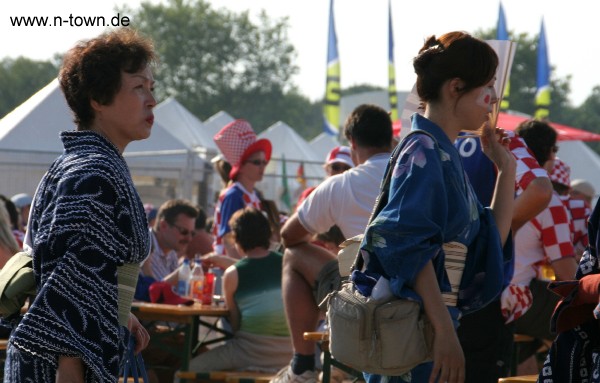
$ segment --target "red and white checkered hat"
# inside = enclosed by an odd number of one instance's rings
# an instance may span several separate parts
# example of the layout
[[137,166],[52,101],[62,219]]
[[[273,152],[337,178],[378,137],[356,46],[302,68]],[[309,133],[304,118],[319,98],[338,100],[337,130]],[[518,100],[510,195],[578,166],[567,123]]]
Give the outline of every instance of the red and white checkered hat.
[[352,160],[351,151],[348,146],[337,146],[330,151],[327,156],[325,163],[327,165],[338,162],[343,163],[351,167],[354,167],[354,164]]
[[554,161],[554,166],[550,176],[551,181],[564,185],[568,187],[570,186],[570,167],[565,163],[557,157]]
[[243,163],[249,156],[258,151],[264,151],[267,162],[271,158],[272,146],[269,140],[265,139],[258,139],[249,122],[241,119],[238,119],[225,126],[213,137],[214,141],[219,148],[225,158],[232,166],[230,173],[230,178],[234,179]]

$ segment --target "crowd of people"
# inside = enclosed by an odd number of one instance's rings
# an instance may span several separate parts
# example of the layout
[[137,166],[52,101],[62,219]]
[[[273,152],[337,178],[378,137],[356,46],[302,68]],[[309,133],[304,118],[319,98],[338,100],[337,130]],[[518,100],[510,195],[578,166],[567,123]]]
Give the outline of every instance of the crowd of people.
[[[236,120],[222,128],[213,138],[221,153],[212,162],[223,182],[213,213],[186,199],[170,199],[157,206],[141,201],[122,154],[129,143],[150,137],[155,104],[152,68],[157,57],[151,41],[126,27],[77,44],[65,55],[58,78],[78,130],[60,133],[65,148],[42,179],[35,193],[0,197],[0,268],[21,249],[31,254],[37,289],[24,317],[12,322],[5,364],[5,382],[114,382],[118,379],[130,341],[146,360],[152,382],[172,382],[182,361],[149,341],[158,330],[153,323],[140,322],[130,311],[133,299],[152,301],[151,286],[157,283],[175,291],[182,266],[197,259],[202,268],[220,270],[222,283],[218,288],[229,313],[225,320],[234,337],[218,347],[200,350],[189,363],[189,371],[254,370],[274,373],[273,383],[317,383],[319,353],[314,341],[304,339],[304,332],[323,328],[324,308],[319,304],[349,276],[352,281],[384,282],[390,296],[419,301],[435,332],[430,359],[397,377],[363,373],[367,382],[496,382],[512,372],[558,377],[553,369],[577,369],[578,376],[600,375],[594,349],[600,342],[598,331],[598,234],[600,207],[592,211],[596,191],[585,179],[571,180],[570,166],[558,157],[557,133],[547,121],[527,120],[512,133],[492,125],[499,98],[494,89],[499,57],[487,43],[461,31],[428,38],[413,60],[423,112],[412,117],[411,133],[398,144],[396,162],[389,161],[395,144],[389,112],[369,103],[355,108],[344,123],[343,132],[348,145],[336,147],[324,158],[325,180],[304,190],[294,210],[285,216],[256,188],[271,158],[273,143],[257,137],[249,121]],[[366,264],[351,274],[338,254],[342,240],[364,234],[360,250]],[[449,276],[444,245],[451,242],[465,249],[458,283]],[[386,170],[392,174],[383,209],[373,212]],[[534,340],[513,350],[514,334],[528,335]],[[578,359],[577,368],[570,367],[560,358],[570,350]],[[550,350],[540,373],[544,347]],[[585,292],[596,289],[595,298],[584,298]],[[180,347],[181,339],[175,337],[169,341]],[[589,343],[580,343],[584,332]]]

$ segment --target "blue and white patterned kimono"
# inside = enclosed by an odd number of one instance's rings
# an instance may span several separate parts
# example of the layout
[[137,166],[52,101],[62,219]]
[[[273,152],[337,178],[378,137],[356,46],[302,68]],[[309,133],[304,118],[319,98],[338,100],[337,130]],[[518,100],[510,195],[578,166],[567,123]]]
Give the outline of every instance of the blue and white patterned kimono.
[[[447,307],[456,326],[461,315],[480,309],[500,294],[503,280],[503,264],[512,257],[510,245],[503,249],[491,210],[480,205],[465,174],[460,157],[453,144],[439,126],[416,113],[412,120],[412,130],[423,130],[431,134],[437,142],[426,134],[411,134],[404,142],[398,160],[394,165],[387,204],[367,228],[361,249],[367,263],[366,273],[376,277],[382,275],[389,279],[392,292],[395,296],[422,301],[413,288],[416,277],[427,262],[432,261],[441,292],[450,292],[450,285],[444,267],[443,243],[453,241],[461,242],[469,248],[462,279],[457,307]],[[401,377],[396,377],[392,380],[418,382],[427,381],[433,363],[424,363]],[[376,375],[368,375],[369,382],[378,382],[381,377]]]
[[80,357],[85,364],[85,382],[117,382],[121,363],[129,337],[128,329],[120,325],[118,319],[118,291],[117,266],[142,262],[149,254],[149,241],[147,223],[142,203],[132,181],[127,164],[115,146],[104,137],[93,131],[74,131],[60,133],[65,151],[52,165],[41,181],[33,203],[29,229],[31,234],[33,267],[38,293],[29,310],[11,336],[5,366],[5,382],[54,382],[60,356]]

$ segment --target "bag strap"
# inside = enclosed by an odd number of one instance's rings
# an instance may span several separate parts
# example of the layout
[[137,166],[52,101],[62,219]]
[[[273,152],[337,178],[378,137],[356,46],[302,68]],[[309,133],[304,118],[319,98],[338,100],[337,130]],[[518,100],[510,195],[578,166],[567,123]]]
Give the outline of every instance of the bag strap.
[[[126,382],[129,377],[133,378],[133,383],[145,382],[149,382],[148,375],[144,363],[141,352],[136,355],[134,354],[135,344],[135,337],[131,334],[128,344],[127,356],[123,368],[123,372],[122,376]],[[142,380],[139,380],[141,376]]]
[[[367,224],[367,229],[375,217],[380,213],[388,202],[391,181],[391,177],[395,165],[409,137],[416,134],[424,134],[430,137],[434,142],[437,147],[437,141],[433,135],[425,130],[418,129],[412,131],[396,146],[391,155],[385,171],[381,185],[379,194],[375,201],[374,207]],[[364,264],[364,260],[360,251],[360,249],[357,253],[355,260],[351,268],[351,271],[356,270],[361,270]]]

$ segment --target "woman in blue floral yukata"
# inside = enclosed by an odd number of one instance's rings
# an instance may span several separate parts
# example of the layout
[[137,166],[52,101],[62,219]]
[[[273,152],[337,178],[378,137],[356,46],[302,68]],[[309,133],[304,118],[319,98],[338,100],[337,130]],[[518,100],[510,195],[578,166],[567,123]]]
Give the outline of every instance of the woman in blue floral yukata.
[[[516,166],[515,159],[508,150],[508,138],[503,130],[490,125],[489,119],[498,100],[494,88],[498,57],[488,44],[463,32],[450,32],[436,39],[434,35],[424,43],[413,63],[417,77],[417,91],[424,108],[423,115],[415,114],[412,118],[412,133],[400,143],[400,154],[393,167],[388,202],[367,228],[361,250],[367,262],[366,273],[376,278],[381,277],[388,279],[391,293],[397,297],[420,300],[435,333],[431,362],[422,363],[404,375],[395,377],[366,374],[367,382],[463,382],[465,373],[464,356],[455,332],[460,316],[481,308],[495,298],[501,291],[503,263],[511,258],[512,246],[504,246],[510,232]],[[464,172],[460,157],[453,144],[460,131],[477,131],[480,127],[483,150],[498,168],[495,194],[490,208],[483,208],[479,203]],[[455,241],[467,249],[464,272],[453,304],[444,298],[451,292],[449,278],[444,266],[445,256],[442,244]]]

